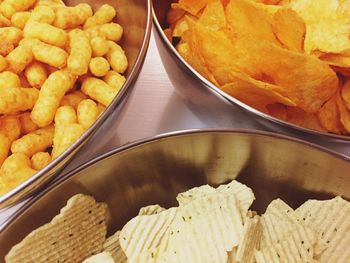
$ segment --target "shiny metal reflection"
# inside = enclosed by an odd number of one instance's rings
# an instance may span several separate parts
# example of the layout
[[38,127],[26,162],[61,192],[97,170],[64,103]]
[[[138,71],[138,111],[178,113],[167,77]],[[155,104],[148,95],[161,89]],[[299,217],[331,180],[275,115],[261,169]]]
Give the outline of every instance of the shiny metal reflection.
[[285,121],[280,120],[257,110],[227,94],[214,85],[203,77],[184,60],[178,53],[171,43],[164,34],[163,29],[167,27],[166,16],[171,4],[175,0],[153,0],[153,18],[157,34],[155,34],[155,37],[158,49],[165,68],[176,90],[184,99],[193,104],[203,104],[203,107],[207,106],[204,101],[201,101],[197,98],[208,96],[215,96],[222,101],[227,101],[233,105],[235,109],[240,109],[254,118],[263,125],[274,131],[282,131],[292,133],[299,132],[308,134],[319,140],[325,140],[335,142],[350,142],[350,136],[339,135],[311,130]]
[[0,227],[0,259],[2,259],[12,246],[34,229],[50,220],[73,194],[82,193],[93,195],[97,200],[107,202],[109,206],[111,215],[108,229],[109,233],[113,233],[135,215],[142,206],[158,203],[167,207],[175,204],[176,194],[192,187],[208,183],[214,186],[236,178],[254,189],[257,198],[252,208],[262,213],[272,199],[279,197],[286,201],[294,208],[309,198],[329,198],[335,195],[341,195],[350,200],[350,159],[306,142],[270,133],[232,130],[203,130],[171,133],[144,140],[115,150],[100,157],[81,167],[57,181],[17,213],[4,226]]
[[127,96],[138,76],[144,61],[148,47],[150,38],[152,22],[151,13],[151,0],[68,0],[64,2],[68,5],[75,5],[84,2],[91,4],[96,10],[101,4],[107,3],[117,8],[117,16],[116,21],[122,25],[124,29],[124,35],[121,43],[129,59],[129,67],[126,74],[127,78],[126,82],[121,90],[111,104],[90,129],[85,132],[83,136],[68,149],[58,158],[34,176],[23,183],[8,193],[0,197],[0,209],[14,204],[31,194],[56,176],[59,171],[63,169],[78,151],[90,138],[103,123],[112,112],[120,109]]

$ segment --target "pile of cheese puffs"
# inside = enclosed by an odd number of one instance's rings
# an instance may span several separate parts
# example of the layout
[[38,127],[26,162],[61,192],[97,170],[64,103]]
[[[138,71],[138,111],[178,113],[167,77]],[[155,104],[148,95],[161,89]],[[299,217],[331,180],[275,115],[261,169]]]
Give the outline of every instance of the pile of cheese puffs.
[[0,165],[0,195],[7,192],[39,171],[62,153],[82,135],[96,120],[118,93],[125,81],[123,74],[128,66],[128,60],[122,47],[118,44],[123,34],[123,28],[117,23],[113,22],[116,16],[115,8],[106,4],[101,6],[94,12],[90,5],[84,3],[73,6],[66,6],[61,0],[2,0],[0,4]]

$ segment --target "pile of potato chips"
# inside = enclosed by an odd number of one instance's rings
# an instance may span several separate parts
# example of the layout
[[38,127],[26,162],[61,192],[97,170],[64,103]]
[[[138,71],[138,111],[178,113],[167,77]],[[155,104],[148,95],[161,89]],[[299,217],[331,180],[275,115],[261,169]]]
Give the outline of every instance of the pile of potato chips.
[[85,131],[91,127],[113,100],[126,80],[123,74],[128,66],[128,60],[121,46],[117,44],[123,36],[123,28],[117,23],[112,22],[117,13],[113,6],[106,4],[100,6],[95,12],[89,4],[83,3],[73,6],[66,6],[62,0],[2,0],[0,6],[0,195],[4,194],[35,174],[59,156],[70,146],[80,138]]
[[179,0],[178,3],[173,3],[167,17],[169,28],[164,31],[180,54],[203,76],[227,93],[254,108],[282,120],[314,130],[345,135],[350,133],[350,7],[350,1],[342,0],[200,0]]
[[179,206],[166,209],[158,205],[153,205],[141,208],[138,215],[127,223],[122,229],[106,239],[106,222],[108,212],[106,204],[96,202],[92,197],[79,194],[72,197],[58,215],[49,223],[33,231],[22,241],[13,247],[5,258],[6,262],[26,262],[28,258],[37,263],[49,261],[58,262],[111,263],[127,262],[132,263],[182,262],[235,263],[305,262],[344,263],[350,256],[350,239],[348,238],[350,229],[350,203],[339,197],[324,201],[310,200],[294,210],[281,200],[277,199],[271,202],[262,216],[249,209],[255,198],[252,189],[236,181],[215,188],[207,185],[191,189],[176,196]]

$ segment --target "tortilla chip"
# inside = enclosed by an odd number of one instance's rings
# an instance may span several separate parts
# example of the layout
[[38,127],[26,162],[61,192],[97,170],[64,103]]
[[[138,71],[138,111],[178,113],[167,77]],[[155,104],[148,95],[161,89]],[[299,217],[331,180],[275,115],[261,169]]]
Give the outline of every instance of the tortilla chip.
[[272,24],[273,26],[273,31],[280,42],[286,47],[290,50],[299,52],[303,52],[304,39],[306,32],[306,28],[305,24],[303,20],[296,12],[291,9],[284,8],[277,11],[274,15]]

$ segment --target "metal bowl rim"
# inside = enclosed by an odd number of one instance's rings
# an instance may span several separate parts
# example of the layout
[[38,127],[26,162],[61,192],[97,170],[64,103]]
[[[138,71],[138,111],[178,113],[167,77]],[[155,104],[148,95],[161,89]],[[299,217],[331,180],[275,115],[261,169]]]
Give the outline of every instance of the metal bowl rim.
[[241,134],[251,136],[261,136],[273,138],[280,140],[285,140],[297,144],[302,145],[302,147],[312,148],[313,149],[347,162],[350,162],[350,157],[321,146],[296,138],[276,133],[249,129],[223,129],[209,128],[207,129],[191,129],[179,131],[175,131],[164,133],[138,140],[132,143],[123,145],[99,156],[74,169],[61,177],[27,202],[8,218],[0,227],[0,233],[6,229],[14,220],[32,206],[34,203],[53,189],[83,170],[109,157],[122,152],[151,143],[165,139],[189,135],[200,134],[225,133]]
[[231,103],[240,107],[257,116],[270,121],[274,123],[285,127],[290,128],[316,136],[321,137],[326,137],[327,139],[331,139],[343,142],[350,142],[350,134],[349,136],[333,134],[333,133],[322,132],[306,128],[289,122],[278,119],[272,116],[262,112],[244,103],[225,92],[205,78],[195,69],[180,55],[172,44],[168,39],[164,33],[162,28],[159,22],[153,7],[152,8],[152,12],[154,24],[157,31],[161,39],[165,45],[168,50],[183,64],[190,73],[212,92]]
[[[37,181],[41,178],[48,172],[54,168],[65,159],[83,143],[90,136],[100,128],[104,122],[113,112],[117,107],[123,103],[125,98],[132,87],[132,83],[136,80],[139,74],[148,50],[151,35],[152,23],[152,4],[151,0],[147,0],[147,18],[145,30],[142,43],[138,55],[132,68],[129,76],[119,92],[112,102],[90,128],[84,132],[84,134],[57,158],[48,165],[33,176],[28,179],[0,197],[0,204],[5,202],[9,200],[16,195]],[[21,199],[12,203],[5,207],[10,207],[18,203]],[[29,192],[29,196],[34,193],[39,189],[35,189]],[[57,177],[57,173],[55,173],[50,179]]]

